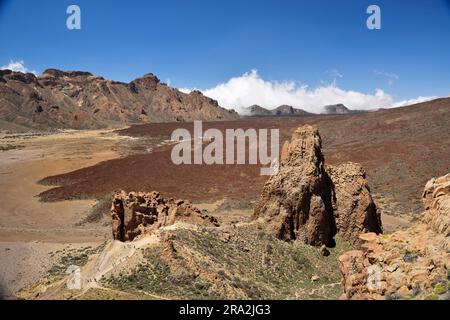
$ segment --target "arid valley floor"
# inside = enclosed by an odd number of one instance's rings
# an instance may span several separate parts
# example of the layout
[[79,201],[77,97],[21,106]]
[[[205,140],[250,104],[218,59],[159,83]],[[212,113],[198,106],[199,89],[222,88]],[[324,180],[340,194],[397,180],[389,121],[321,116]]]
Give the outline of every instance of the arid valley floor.
[[[330,256],[335,262],[329,263],[312,249],[300,246],[289,247],[281,241],[267,240],[263,243],[252,241],[260,236],[255,230],[244,231],[267,178],[259,175],[259,166],[244,165],[232,166],[176,166],[170,160],[170,135],[174,129],[181,127],[192,128],[192,123],[159,123],[133,126],[119,130],[68,130],[49,133],[42,132],[14,134],[3,133],[0,140],[0,257],[0,292],[3,297],[39,298],[35,284],[49,277],[62,277],[69,264],[84,264],[91,254],[97,253],[105,246],[111,246],[111,229],[109,212],[112,194],[118,190],[150,192],[157,189],[164,196],[190,200],[199,208],[206,209],[218,219],[221,225],[230,226],[228,233],[241,240],[244,252],[263,251],[272,246],[283,259],[293,251],[301,251],[310,266],[296,281],[305,283],[303,292],[295,292],[284,282],[279,284],[280,291],[276,295],[274,275],[267,275],[269,285],[258,285],[255,279],[237,279],[244,298],[337,298],[340,294],[340,282],[336,256],[349,249],[348,245],[339,241]],[[430,178],[442,176],[450,172],[450,105],[447,98],[419,105],[360,114],[301,117],[265,117],[203,123],[205,128],[280,128],[282,141],[288,140],[295,129],[304,124],[317,125],[323,140],[323,150],[326,161],[331,164],[349,161],[361,163],[367,172],[367,177],[374,199],[381,214],[385,234],[408,227],[423,212],[422,197],[423,186]],[[141,295],[129,289],[127,282],[119,281],[117,275],[109,289],[88,291],[79,296],[63,292],[46,298],[180,298],[170,283],[160,290],[147,290],[143,284]],[[175,247],[198,246],[197,251],[219,257],[221,253],[202,252],[201,242],[217,248],[216,239],[204,230],[189,233],[190,228],[174,228]],[[196,283],[196,292],[192,293],[183,282],[177,286],[185,297],[202,298],[205,283]],[[289,274],[297,261],[288,259],[278,272],[281,278],[284,273]],[[317,274],[323,275],[327,280],[310,283]],[[238,252],[234,258],[229,252],[231,259],[246,261]],[[261,271],[255,266],[248,266],[248,271]],[[262,258],[255,252],[254,260]],[[143,255],[153,255],[143,250]],[[234,273],[225,269],[226,274]]]

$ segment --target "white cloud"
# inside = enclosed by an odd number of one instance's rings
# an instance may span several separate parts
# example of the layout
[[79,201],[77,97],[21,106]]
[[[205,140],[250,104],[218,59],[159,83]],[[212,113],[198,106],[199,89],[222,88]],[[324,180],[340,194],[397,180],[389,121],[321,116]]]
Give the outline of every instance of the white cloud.
[[[318,113],[322,112],[325,105],[342,103],[351,109],[358,109],[365,110],[391,106],[394,102],[393,97],[380,89],[376,89],[373,94],[366,94],[354,91],[342,89],[333,84],[320,86],[314,89],[309,89],[308,86],[302,86],[293,81],[274,82],[265,80],[261,78],[256,70],[245,73],[241,76],[232,78],[226,82],[209,89],[201,90],[205,95],[217,100],[221,106],[229,108],[234,108],[242,112],[243,108],[255,104],[271,109],[283,104],[287,104],[297,108],[301,108],[308,111]],[[192,90],[185,88],[179,89],[187,94]]]
[[183,88],[178,88],[178,90],[184,93],[188,94],[195,89]]
[[28,73],[32,73],[36,75],[37,75],[36,71],[27,69],[23,60],[19,60],[15,61],[11,60],[9,64],[4,66],[0,67],[0,70],[8,69],[17,72]]
[[399,77],[398,75],[394,73],[390,73],[383,71],[374,70],[374,74],[380,76],[386,77],[388,85],[391,86],[393,85],[395,81],[399,79]]
[[337,85],[337,80],[338,78],[342,78],[344,77],[342,73],[341,73],[336,69],[330,69],[332,70],[327,70],[326,72],[333,80],[332,84],[335,86]]
[[393,104],[392,107],[398,107],[411,105],[420,103],[436,99],[439,98],[436,96],[419,96],[418,98],[400,101]]

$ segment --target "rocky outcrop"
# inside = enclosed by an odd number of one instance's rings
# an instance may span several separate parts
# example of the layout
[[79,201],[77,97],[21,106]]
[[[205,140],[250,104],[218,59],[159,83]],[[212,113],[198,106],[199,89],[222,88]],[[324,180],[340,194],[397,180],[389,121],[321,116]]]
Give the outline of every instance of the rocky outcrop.
[[333,245],[333,237],[337,232],[341,232],[346,240],[357,244],[359,233],[367,231],[381,232],[381,221],[375,205],[371,197],[363,169],[358,164],[346,164],[335,168],[329,167],[330,174],[325,170],[324,159],[321,149],[321,139],[317,128],[307,125],[297,129],[294,133],[290,142],[286,142],[282,147],[279,172],[275,175],[270,177],[265,185],[260,199],[254,213],[255,218],[260,219],[265,223],[267,230],[277,238],[288,241],[297,240],[313,245]]
[[342,298],[349,299],[448,299],[450,295],[448,292],[450,276],[450,240],[448,230],[450,219],[450,192],[449,185],[450,175],[430,180],[426,185],[424,193],[424,202],[426,210],[423,214],[422,220],[405,230],[395,232],[391,235],[379,236],[373,233],[359,235],[362,242],[361,250],[356,250],[345,253],[339,258],[343,292]]
[[193,206],[187,201],[181,200],[165,199],[157,192],[146,193],[144,192],[134,192],[128,193],[121,191],[114,195],[111,209],[112,225],[112,231],[114,240],[125,241],[131,241],[138,236],[142,234],[148,234],[162,227],[170,225],[182,221],[201,225],[212,226],[218,226],[217,220],[212,216],[208,215],[206,211],[201,211]]
[[423,194],[424,205],[427,213],[423,216],[423,221],[430,226],[437,232],[449,238],[450,234],[450,174],[436,179],[431,179],[426,185]]
[[336,232],[336,226],[334,221],[330,185],[324,166],[324,160],[321,150],[321,140],[318,130],[311,126],[305,126],[295,130],[290,144],[284,146],[285,152],[280,164],[279,172],[268,180],[263,189],[260,201],[257,205],[254,214],[256,218],[262,217],[265,221],[268,231],[279,239],[286,240],[299,240],[305,243],[313,245],[332,244],[333,238]]
[[360,164],[354,163],[345,163],[336,167],[328,166],[327,171],[332,182],[332,198],[334,215],[338,232],[349,242],[357,246],[360,244],[359,234],[369,232],[382,233],[381,221],[381,217],[372,198],[366,177],[366,173]]
[[77,71],[64,71],[53,69],[48,69],[40,76],[28,73],[13,72],[9,70],[0,70],[0,119],[7,122],[36,129],[63,128],[86,129],[110,127],[120,127],[124,125],[138,123],[204,120],[227,120],[239,118],[238,114],[232,110],[227,110],[219,106],[217,101],[204,96],[199,92],[186,94],[163,83],[153,74],[147,74],[128,83],[106,80],[89,72]]

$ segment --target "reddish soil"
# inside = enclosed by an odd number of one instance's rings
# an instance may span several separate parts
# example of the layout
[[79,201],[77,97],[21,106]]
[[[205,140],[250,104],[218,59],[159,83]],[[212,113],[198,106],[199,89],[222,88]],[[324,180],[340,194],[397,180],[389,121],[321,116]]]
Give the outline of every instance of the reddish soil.
[[[306,123],[318,125],[322,138],[326,163],[333,164],[349,161],[361,163],[367,171],[368,179],[378,205],[385,213],[396,214],[416,214],[422,211],[421,192],[426,181],[433,176],[442,176],[450,171],[450,97],[412,106],[368,113],[332,116],[246,118],[234,121],[212,122],[203,122],[203,129],[216,128],[222,131],[228,128],[279,128],[282,140],[288,139],[295,128]],[[157,190],[168,196],[201,202],[230,197],[254,201],[259,195],[267,177],[258,175],[261,165],[174,165],[170,158],[171,146],[163,146],[149,154],[135,155],[103,162],[96,165],[65,174],[46,178],[41,182],[60,186],[40,194],[41,199],[48,201],[98,197],[119,189],[145,191]],[[168,139],[174,129],[182,127],[192,129],[193,123],[162,123],[136,126],[120,131],[122,135],[139,136],[158,136]]]

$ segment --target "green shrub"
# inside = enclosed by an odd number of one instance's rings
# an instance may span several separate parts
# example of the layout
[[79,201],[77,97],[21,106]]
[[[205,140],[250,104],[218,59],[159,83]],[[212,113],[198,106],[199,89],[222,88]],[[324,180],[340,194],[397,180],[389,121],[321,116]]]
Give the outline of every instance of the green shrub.
[[437,295],[441,295],[447,292],[447,284],[440,282],[442,283],[438,283],[434,288],[433,293]]

